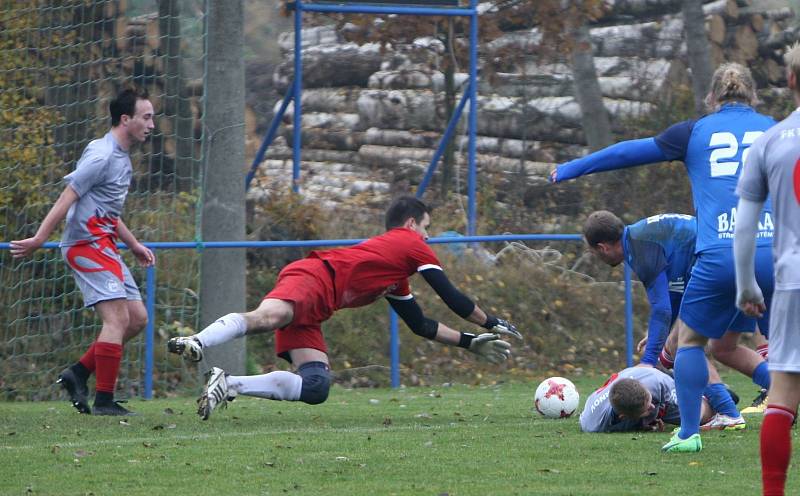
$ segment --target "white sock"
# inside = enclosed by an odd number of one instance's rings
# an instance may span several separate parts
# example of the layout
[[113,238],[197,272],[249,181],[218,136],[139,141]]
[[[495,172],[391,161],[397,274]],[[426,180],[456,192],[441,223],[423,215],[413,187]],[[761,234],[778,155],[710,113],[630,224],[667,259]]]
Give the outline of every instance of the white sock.
[[195,336],[199,341],[203,347],[218,345],[240,337],[244,336],[246,332],[246,322],[243,316],[237,313],[231,313],[222,317],[208,326]]
[[297,401],[300,397],[303,379],[299,375],[286,371],[274,371],[267,374],[252,376],[227,376],[228,387],[240,394],[275,400]]

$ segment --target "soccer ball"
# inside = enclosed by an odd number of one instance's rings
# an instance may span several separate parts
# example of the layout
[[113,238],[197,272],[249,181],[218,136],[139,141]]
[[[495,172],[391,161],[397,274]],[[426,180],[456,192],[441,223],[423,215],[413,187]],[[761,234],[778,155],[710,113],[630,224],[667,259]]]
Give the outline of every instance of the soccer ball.
[[535,394],[535,401],[534,405],[537,412],[548,418],[565,418],[571,416],[577,408],[579,403],[579,394],[574,384],[568,379],[561,377],[550,377],[539,384]]

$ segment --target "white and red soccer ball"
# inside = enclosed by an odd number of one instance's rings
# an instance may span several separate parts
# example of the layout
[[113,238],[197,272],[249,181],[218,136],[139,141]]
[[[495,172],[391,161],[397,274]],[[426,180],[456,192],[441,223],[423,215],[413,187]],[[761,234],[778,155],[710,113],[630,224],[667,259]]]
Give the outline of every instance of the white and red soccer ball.
[[539,384],[535,394],[535,400],[534,404],[536,411],[545,417],[550,418],[565,418],[571,416],[577,408],[579,403],[579,394],[574,384],[568,379],[561,377],[550,377]]

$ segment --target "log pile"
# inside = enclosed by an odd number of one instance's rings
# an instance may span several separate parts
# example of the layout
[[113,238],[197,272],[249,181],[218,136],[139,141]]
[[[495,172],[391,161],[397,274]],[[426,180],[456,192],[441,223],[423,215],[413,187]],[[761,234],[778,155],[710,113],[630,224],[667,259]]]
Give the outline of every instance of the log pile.
[[[330,26],[304,29],[302,57],[304,62],[302,188],[311,201],[338,202],[366,192],[379,196],[394,191],[398,182],[412,190],[419,184],[448,119],[444,97],[444,76],[436,62],[442,51],[436,40],[422,39],[406,46],[355,45]],[[535,53],[542,39],[537,27],[503,26],[512,30],[479,48],[482,61],[502,59],[503,70],[479,81],[477,160],[479,173],[499,178],[499,183],[518,181],[522,172],[531,185],[544,183],[552,165],[586,153],[579,106],[574,99],[572,72],[564,60],[545,63],[525,54]],[[623,133],[630,122],[645,118],[669,98],[675,87],[689,87],[680,0],[609,0],[607,12],[590,29],[600,87],[616,133]],[[705,0],[703,6],[713,62],[737,61],[751,68],[760,88],[785,84],[781,56],[787,43],[798,39],[791,10],[757,11],[745,0]],[[291,177],[291,126],[282,126],[282,145],[273,147],[259,171],[259,188],[251,193],[254,198],[267,194],[270,188],[288,188]],[[277,87],[285,89],[292,79],[293,33],[284,33],[279,40],[286,57],[272,76]],[[457,163],[463,178],[466,171],[466,111],[456,137]],[[468,75],[456,72],[455,83],[460,97]],[[283,118],[286,125],[292,122],[291,109]]]

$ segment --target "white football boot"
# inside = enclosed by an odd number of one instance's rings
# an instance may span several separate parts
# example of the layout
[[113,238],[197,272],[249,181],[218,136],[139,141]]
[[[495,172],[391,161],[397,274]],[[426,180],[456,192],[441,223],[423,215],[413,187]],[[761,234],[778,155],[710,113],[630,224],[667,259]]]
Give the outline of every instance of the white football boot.
[[194,337],[181,337],[173,337],[168,341],[167,346],[169,352],[182,355],[186,361],[198,362],[203,359],[203,351],[201,343]]
[[214,366],[206,375],[207,382],[202,395],[197,399],[198,407],[197,413],[203,420],[207,420],[216,408],[227,406],[228,401],[232,401],[236,395],[235,391],[229,391],[226,375],[223,369]]

